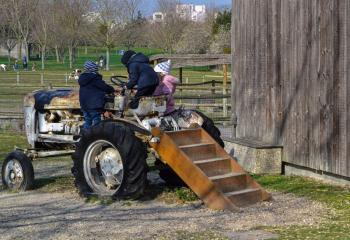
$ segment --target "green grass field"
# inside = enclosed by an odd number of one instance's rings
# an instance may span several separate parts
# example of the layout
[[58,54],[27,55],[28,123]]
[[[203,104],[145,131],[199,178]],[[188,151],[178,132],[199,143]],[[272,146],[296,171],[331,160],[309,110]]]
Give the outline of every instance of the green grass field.
[[[66,60],[64,63],[57,63],[54,55],[49,55],[46,62],[46,69],[42,72],[40,69],[41,64],[40,60],[33,60],[36,64],[36,71],[24,71],[21,68],[18,74],[10,68],[8,72],[0,72],[0,112],[21,112],[22,108],[24,95],[35,90],[46,88],[51,85],[55,88],[77,88],[79,84],[74,80],[69,80],[68,77],[74,68],[82,68],[84,62],[88,59],[97,61],[101,55],[105,55],[104,49],[100,48],[88,47],[86,54],[84,48],[78,48],[77,56],[77,60],[74,64],[73,69],[69,69],[69,64]],[[213,80],[223,81],[223,73],[219,70],[212,70],[208,67],[189,67],[183,69],[183,83],[195,83]],[[127,76],[126,68],[121,64],[120,59],[122,57],[115,52],[121,48],[116,48],[111,51],[111,67],[110,71],[101,70],[101,74],[108,83],[112,83],[109,80],[112,75],[120,75]],[[210,89],[211,85],[204,86],[197,86],[196,89],[188,89],[193,87],[187,87],[183,90],[177,90],[176,96],[186,96],[211,95],[212,93]],[[203,101],[195,100],[177,101],[178,106],[183,105],[187,108],[194,108],[194,104],[203,103],[205,104],[210,103],[219,106],[223,104],[223,99],[215,99],[217,100]],[[135,50],[150,56],[162,52],[156,49],[150,49],[140,48]],[[222,114],[212,114],[214,106],[202,106],[196,108],[205,112],[211,117]],[[223,94],[222,86],[219,83],[217,86],[216,94]],[[173,69],[172,75],[179,76],[179,69]],[[7,63],[7,57],[0,57],[0,63]],[[28,69],[31,69],[31,62]],[[218,108],[214,111],[221,111]]]

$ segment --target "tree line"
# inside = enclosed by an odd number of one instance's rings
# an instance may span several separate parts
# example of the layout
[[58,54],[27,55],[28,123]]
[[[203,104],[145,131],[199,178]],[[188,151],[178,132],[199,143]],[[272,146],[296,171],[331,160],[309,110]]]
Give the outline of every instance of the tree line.
[[0,45],[7,50],[10,64],[11,51],[17,46],[24,46],[25,54],[29,58],[29,46],[40,52],[41,68],[45,70],[45,60],[48,53],[55,54],[57,63],[62,63],[67,56],[71,69],[75,60],[77,46],[96,46],[104,48],[106,52],[106,69],[109,70],[109,62],[111,51],[115,46],[122,46],[129,49],[135,47],[147,47],[160,49],[167,53],[230,53],[230,34],[231,12],[227,10],[220,12],[213,7],[207,6],[207,13],[205,21],[195,22],[181,18],[176,12],[176,6],[181,1],[165,0],[158,0],[157,9],[165,15],[163,21],[154,22],[144,17],[140,10],[145,1],[141,0],[0,0]]

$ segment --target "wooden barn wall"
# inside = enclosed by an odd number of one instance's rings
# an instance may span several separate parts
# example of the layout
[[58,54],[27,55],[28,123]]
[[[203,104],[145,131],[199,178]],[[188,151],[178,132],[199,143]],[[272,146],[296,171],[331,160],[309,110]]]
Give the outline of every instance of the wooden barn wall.
[[299,165],[340,175],[350,177],[350,105],[348,101],[350,94],[349,70],[350,32],[350,0],[233,0],[232,46],[233,50],[233,77],[235,84],[232,84],[232,105],[238,118],[237,137],[284,145],[284,161]]

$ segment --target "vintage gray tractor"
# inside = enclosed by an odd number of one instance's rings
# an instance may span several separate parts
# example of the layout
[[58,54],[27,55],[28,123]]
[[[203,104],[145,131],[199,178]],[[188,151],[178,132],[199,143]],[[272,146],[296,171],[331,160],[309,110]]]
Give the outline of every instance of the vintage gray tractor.
[[147,97],[140,99],[139,107],[134,110],[128,109],[128,99],[133,94],[125,94],[122,87],[125,83],[121,77],[114,76],[110,79],[116,84],[117,93],[109,97],[105,108],[104,121],[88,130],[80,130],[84,120],[79,106],[79,91],[71,89],[39,90],[24,96],[24,118],[26,135],[31,148],[27,149],[18,149],[10,153],[3,162],[2,169],[2,182],[7,188],[22,190],[32,189],[34,181],[34,172],[32,164],[32,160],[39,158],[54,156],[72,155],[73,163],[72,172],[75,178],[75,184],[80,194],[84,196],[91,194],[116,198],[136,197],[143,193],[147,180],[147,168],[146,160],[149,151],[157,156],[156,164],[160,170],[160,176],[167,182],[172,183],[180,181],[177,175],[159,159],[157,152],[152,149],[152,144],[160,140],[151,133],[153,129],[176,132],[185,129],[203,127],[212,138],[216,140],[219,145],[223,146],[219,131],[214,125],[213,121],[200,112],[192,110],[179,109],[169,115],[165,115],[167,96]]

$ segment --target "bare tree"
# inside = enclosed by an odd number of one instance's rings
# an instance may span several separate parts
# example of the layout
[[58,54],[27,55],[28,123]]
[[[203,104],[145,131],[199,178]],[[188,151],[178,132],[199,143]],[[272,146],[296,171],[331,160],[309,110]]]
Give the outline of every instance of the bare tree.
[[90,37],[99,45],[106,49],[106,70],[109,70],[110,62],[110,53],[111,49],[115,46],[118,36],[118,32],[121,32],[122,27],[125,23],[123,19],[125,15],[123,12],[123,0],[100,0],[96,1],[95,10],[97,14],[95,21],[95,31],[90,33]]
[[52,29],[52,20],[51,15],[53,11],[53,7],[49,1],[45,0],[39,0],[37,11],[37,13],[34,18],[34,22],[37,23],[33,25],[33,40],[39,45],[41,54],[41,69],[44,70],[45,68],[45,54],[48,46],[51,33],[50,29]]
[[78,45],[82,36],[84,35],[85,20],[85,16],[90,9],[90,5],[91,1],[89,0],[54,0],[54,7],[56,12],[56,24],[59,24],[64,29],[59,33],[61,34],[60,38],[61,42],[67,45],[69,57],[69,65],[71,69],[73,67],[74,55],[74,50]]
[[49,47],[53,49],[54,49],[56,57],[56,62],[59,63],[61,62],[64,63],[64,56],[66,52],[66,46],[68,45],[67,40],[65,36],[65,27],[62,25],[61,20],[61,8],[57,9],[55,8],[59,7],[57,3],[53,2],[52,7],[53,11],[51,11],[50,19],[52,26],[50,30],[50,36]]
[[146,29],[148,24],[146,19],[142,16],[141,12],[139,11],[136,19],[130,21],[125,24],[119,35],[118,43],[128,48],[129,49],[135,47],[136,45],[141,46],[145,46],[147,41],[146,40],[145,36],[147,36],[147,31],[144,29]]
[[211,26],[205,23],[194,23],[190,24],[185,28],[180,40],[177,44],[176,47],[176,52],[181,53],[202,54],[206,53],[209,48],[211,39]]
[[13,32],[17,39],[18,43],[21,43],[23,41],[25,48],[26,55],[29,62],[29,42],[31,34],[32,29],[33,19],[36,14],[36,9],[38,0],[7,0],[2,3],[6,9],[5,13],[8,19]]
[[164,13],[167,14],[175,13],[176,11],[176,5],[181,3],[180,2],[179,0],[157,0],[158,9],[159,11]]
[[177,15],[176,10],[176,6],[180,1],[164,0],[158,0],[159,9],[165,16],[164,21],[151,24],[149,27],[149,41],[151,46],[158,47],[162,49],[167,52],[172,53],[174,49],[182,34],[183,30],[189,23],[188,21],[183,19]]
[[155,47],[160,48],[167,52],[172,53],[177,43],[180,39],[182,35],[184,27],[189,23],[179,18],[177,18],[171,17],[173,18],[166,18],[165,22],[157,23],[155,23],[149,26],[149,35],[148,35],[151,46]]
[[133,21],[137,19],[139,8],[143,0],[122,0],[123,7],[125,18],[125,19],[129,19],[129,21]]
[[11,63],[11,52],[16,45],[17,41],[16,40],[15,35],[11,28],[5,13],[2,11],[6,11],[6,9],[2,9],[0,6],[0,45],[6,49],[7,50],[8,60],[8,65],[12,64]]
[[210,46],[210,53],[214,53],[219,54],[223,53],[227,54],[231,53],[231,31],[223,28],[219,28],[218,32],[215,36],[214,34],[213,40]]

